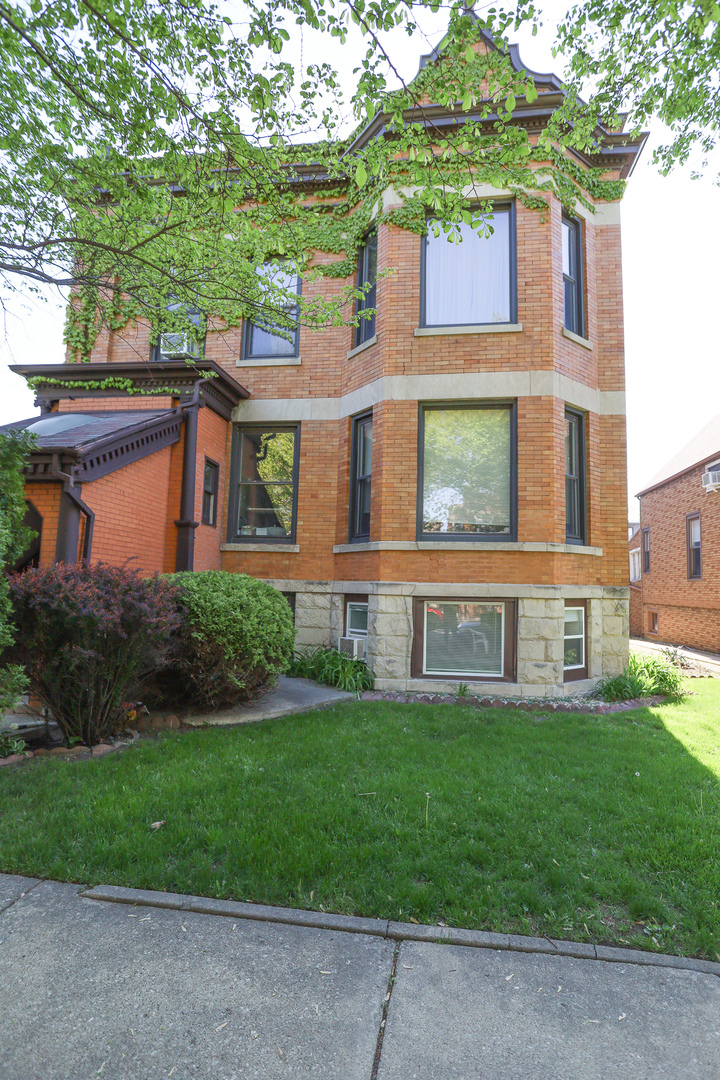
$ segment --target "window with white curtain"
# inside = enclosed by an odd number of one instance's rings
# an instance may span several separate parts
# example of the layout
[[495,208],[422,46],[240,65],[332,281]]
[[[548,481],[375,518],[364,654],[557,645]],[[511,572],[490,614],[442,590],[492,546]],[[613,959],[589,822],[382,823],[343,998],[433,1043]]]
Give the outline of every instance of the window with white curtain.
[[515,321],[514,252],[514,215],[512,206],[493,207],[492,218],[487,221],[493,232],[487,236],[479,234],[468,224],[460,223],[447,234],[432,219],[428,223],[428,232],[424,240],[424,268],[422,324],[428,326],[507,323]]

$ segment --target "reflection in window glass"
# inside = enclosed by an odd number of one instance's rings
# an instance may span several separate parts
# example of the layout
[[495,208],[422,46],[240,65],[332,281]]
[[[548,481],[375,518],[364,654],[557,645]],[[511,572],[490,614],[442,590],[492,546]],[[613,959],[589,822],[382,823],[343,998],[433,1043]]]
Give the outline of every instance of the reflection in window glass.
[[292,431],[243,430],[240,434],[239,443],[240,453],[238,495],[237,535],[282,538],[291,536],[292,530],[294,485],[293,472],[296,433]]
[[[358,314],[376,308],[377,247],[377,233],[373,233],[367,239],[365,244],[360,250],[359,254],[357,283],[359,288],[367,285],[370,286],[362,299],[358,300],[356,310]],[[360,321],[355,334],[355,345],[358,346],[371,339],[375,334],[375,314]]]
[[507,407],[492,408],[427,409],[424,414],[423,506],[423,533],[454,533],[509,535],[511,530],[510,497],[511,453],[511,410]]
[[257,268],[268,296],[268,305],[272,309],[268,314],[248,322],[246,330],[245,352],[248,357],[293,356],[297,355],[297,328],[298,310],[297,305],[283,300],[272,293],[274,289],[284,290],[291,293],[299,291],[299,278],[294,267],[275,264],[266,264]]
[[347,636],[352,637],[367,637],[368,605],[357,602],[349,602],[347,605]]
[[354,427],[355,449],[355,478],[354,489],[351,495],[353,502],[352,538],[369,537],[370,529],[372,454],[372,415],[356,421]]
[[427,601],[424,605],[424,674],[435,674],[485,676],[502,676],[504,671],[504,604],[468,602],[445,602]]
[[490,236],[481,236],[469,225],[461,223],[448,235],[440,229],[438,237],[433,234],[434,221],[428,222],[425,268],[425,326],[501,323],[510,322],[510,210],[494,210],[491,225],[493,232]]
[[564,643],[564,669],[581,668],[585,667],[585,609],[581,607],[565,607]]

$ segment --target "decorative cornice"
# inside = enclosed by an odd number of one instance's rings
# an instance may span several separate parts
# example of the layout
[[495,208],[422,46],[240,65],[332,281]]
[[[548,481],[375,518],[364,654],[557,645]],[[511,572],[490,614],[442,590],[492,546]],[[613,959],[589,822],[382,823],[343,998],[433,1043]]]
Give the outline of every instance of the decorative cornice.
[[189,399],[199,379],[210,379],[201,387],[201,398],[206,405],[225,419],[229,419],[238,402],[250,396],[249,391],[229,375],[225,369],[212,360],[170,360],[157,362],[48,364],[12,365],[10,370],[26,379],[33,379],[36,392],[36,405],[42,407],[61,399],[134,396],[125,390],[111,387],[100,389],[95,386],[84,387],[76,385],[81,382],[96,383],[109,379],[130,380],[136,393],[157,393],[166,387],[176,391],[182,403]]

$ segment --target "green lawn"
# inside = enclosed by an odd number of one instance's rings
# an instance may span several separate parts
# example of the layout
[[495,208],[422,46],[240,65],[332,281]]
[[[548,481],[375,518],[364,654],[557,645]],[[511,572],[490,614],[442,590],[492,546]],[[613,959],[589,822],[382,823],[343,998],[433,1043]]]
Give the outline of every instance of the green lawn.
[[[46,758],[0,773],[0,870],[87,883],[111,883],[374,916],[623,944],[713,958],[720,954],[720,680],[691,682],[696,694],[683,702],[604,717],[512,713],[459,707],[360,702],[244,728],[169,734],[109,758],[73,763]],[[149,825],[162,818],[167,824],[155,832]]]

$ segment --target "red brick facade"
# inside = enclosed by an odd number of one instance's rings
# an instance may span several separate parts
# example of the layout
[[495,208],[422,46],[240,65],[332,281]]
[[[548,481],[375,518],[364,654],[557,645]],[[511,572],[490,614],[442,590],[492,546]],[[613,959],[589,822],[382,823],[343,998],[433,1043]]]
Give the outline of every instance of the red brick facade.
[[[597,202],[594,213],[575,207],[582,244],[584,338],[566,331],[562,253],[563,207],[548,193],[545,216],[514,199],[515,231],[508,260],[515,267],[516,321],[459,327],[421,327],[422,253],[425,238],[383,221],[378,228],[378,269],[391,271],[377,280],[375,338],[355,351],[353,327],[334,327],[319,333],[301,326],[297,357],[244,359],[242,330],[209,325],[204,354],[250,393],[237,405],[230,423],[208,406],[199,411],[194,494],[194,567],[249,573],[295,595],[299,645],[335,643],[344,630],[344,596],[368,596],[368,657],[380,685],[416,687],[410,666],[411,643],[418,632],[412,600],[438,598],[466,603],[491,598],[512,616],[513,668],[505,676],[507,693],[560,695],[581,684],[564,684],[564,606],[580,600],[586,613],[584,689],[600,676],[621,669],[626,659],[628,618],[623,330],[619,205]],[[419,421],[425,405],[450,407],[474,403],[510,405],[518,422],[508,476],[516,477],[517,536],[486,543],[479,532],[418,540]],[[83,497],[97,515],[92,557],[118,561],[137,552],[144,571],[175,569],[187,422],[179,442],[83,487]],[[299,467],[295,485],[296,535],[275,541],[270,530],[238,536],[228,515],[234,501],[231,449],[233,425],[272,426],[294,424],[299,444]],[[367,542],[348,542],[353,419],[371,411],[373,420],[370,530]],[[582,417],[584,468],[579,481],[586,505],[582,543],[566,543],[566,408]],[[150,363],[150,328],[141,321],[120,332],[101,335],[90,359],[94,364]],[[178,399],[117,395],[61,402],[62,410],[176,408]],[[219,465],[219,506],[216,526],[201,524],[205,458]],[[336,295],[355,281],[326,278],[306,283],[303,295]],[[623,176],[629,159],[609,156],[606,177]],[[32,496],[53,531],[50,495],[44,510]],[[504,205],[513,200],[509,192],[496,193]]]
[[[641,530],[630,547],[641,545],[642,530],[648,529],[650,549],[650,569],[641,573],[639,606],[631,626],[632,632],[647,639],[718,653],[720,649],[720,491],[706,491],[702,483],[702,476],[707,465],[705,461],[643,493],[640,498],[641,512]],[[699,515],[701,572],[699,577],[690,577],[688,546],[688,517]],[[653,629],[653,613],[657,619],[657,630]],[[715,459],[720,459],[720,444]]]

